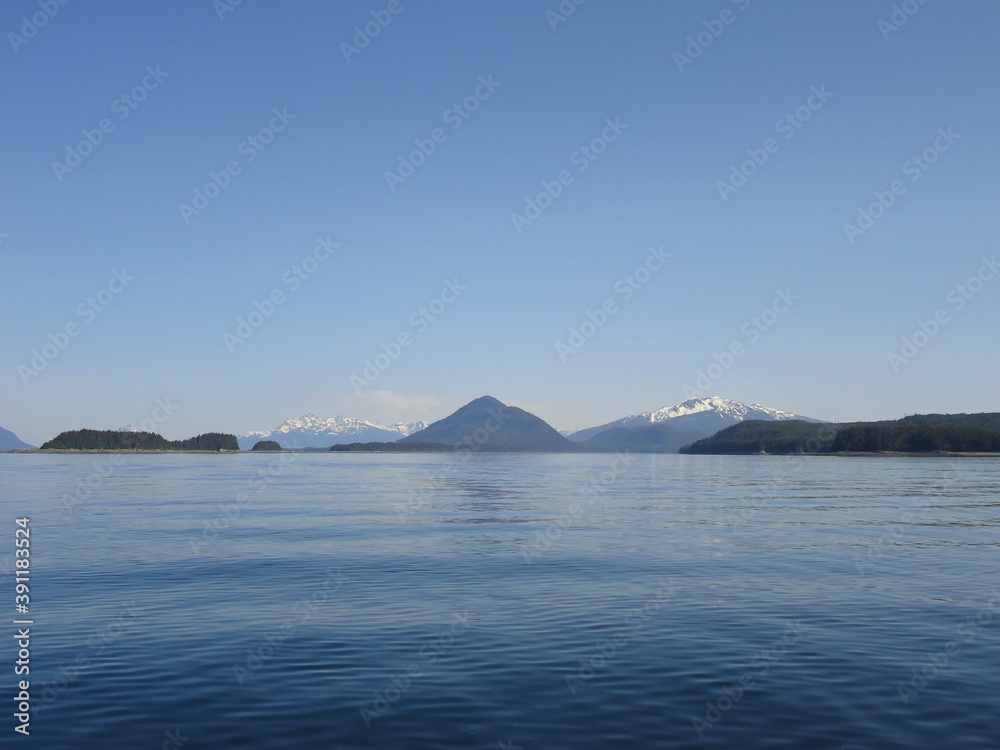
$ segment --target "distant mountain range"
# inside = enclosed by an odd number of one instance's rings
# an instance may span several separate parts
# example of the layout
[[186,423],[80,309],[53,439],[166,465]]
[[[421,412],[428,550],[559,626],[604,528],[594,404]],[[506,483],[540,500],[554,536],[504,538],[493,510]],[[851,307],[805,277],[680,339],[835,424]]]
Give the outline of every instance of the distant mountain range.
[[[479,451],[613,452],[618,451],[675,453],[685,446],[714,435],[725,428],[750,420],[820,422],[813,419],[766,406],[750,405],[716,396],[689,400],[677,405],[627,416],[611,422],[572,433],[556,430],[536,416],[516,407],[509,406],[490,396],[484,396],[469,403],[450,415],[429,425],[423,421],[385,425],[370,420],[341,416],[325,419],[309,414],[286,421],[272,430],[247,432],[236,436],[240,450],[249,451],[260,441],[274,441],[285,449],[322,449],[350,445],[350,450],[388,450],[385,445],[398,442],[402,445],[392,450],[445,450],[462,444]],[[0,450],[32,449],[8,431],[0,429]],[[135,433],[136,427],[129,425],[119,428],[119,433]]]
[[13,432],[0,428],[0,451],[21,450],[29,450],[35,447],[21,441]]
[[[475,450],[492,451],[613,452],[620,450],[639,452],[678,452],[681,447],[713,435],[727,427],[747,420],[819,422],[807,417],[760,405],[749,405],[715,396],[689,400],[677,405],[628,416],[608,423],[571,433],[554,429],[540,418],[516,407],[509,406],[490,396],[484,396],[471,402],[454,413],[429,425],[423,421],[385,425],[370,420],[341,416],[325,419],[310,414],[287,420],[272,430],[247,432],[236,436],[240,450],[249,452],[259,441],[275,441],[284,449],[328,449],[334,446],[351,445],[351,450],[371,450],[397,441],[406,445],[405,450],[436,449],[465,443]],[[32,449],[10,432],[0,429],[0,450]],[[127,425],[118,429],[119,433],[136,433],[136,427]]]
[[[467,446],[472,450],[486,451],[563,452],[614,452],[618,451],[676,453],[683,446],[712,435],[729,426],[747,420],[800,420],[812,423],[820,423],[816,420],[764,406],[746,404],[717,397],[690,400],[678,405],[627,417],[602,425],[573,433],[568,438],[536,416],[515,407],[508,406],[489,395],[472,401],[451,415],[396,442],[396,446],[420,444],[428,449],[439,449],[443,446]],[[348,449],[362,451],[380,450],[399,451],[401,447],[390,447],[387,442],[363,445],[358,441]]]
[[569,439],[580,444],[581,448],[592,451],[625,450],[640,452],[678,452],[681,447],[710,436],[729,426],[750,420],[773,421],[787,421],[796,420],[820,424],[819,420],[756,404],[752,405],[715,396],[706,398],[690,399],[680,404],[626,417],[600,426],[585,429],[570,435]]
[[348,417],[339,416],[326,420],[310,414],[294,419],[289,419],[271,431],[251,431],[237,436],[241,450],[251,450],[258,441],[273,440],[286,449],[303,448],[327,448],[337,444],[372,442],[391,442],[423,429],[427,426],[423,421],[407,424],[402,423],[386,426],[375,422]]
[[685,427],[703,424],[713,428],[720,420],[732,424],[747,420],[777,421],[782,420],[798,420],[814,422],[821,421],[757,404],[751,405],[715,396],[705,398],[694,398],[677,405],[625,417],[606,424],[581,430],[569,436],[572,441],[581,442],[610,429],[640,426],[669,422],[676,427]]
[[[896,421],[828,423],[761,405],[750,405],[713,396],[630,416],[565,436],[535,415],[485,395],[430,425],[420,422],[388,426],[344,416],[326,420],[310,415],[287,421],[270,432],[248,432],[238,437],[216,432],[181,441],[167,441],[158,435],[136,431],[130,425],[117,431],[80,430],[63,433],[42,448],[89,450],[251,450],[258,442],[270,440],[287,449],[354,451],[429,452],[459,451],[601,453],[618,452],[730,454],[775,453],[868,453],[891,452],[1000,453],[1000,414],[914,415]],[[0,428],[0,450],[32,450],[11,432]]]

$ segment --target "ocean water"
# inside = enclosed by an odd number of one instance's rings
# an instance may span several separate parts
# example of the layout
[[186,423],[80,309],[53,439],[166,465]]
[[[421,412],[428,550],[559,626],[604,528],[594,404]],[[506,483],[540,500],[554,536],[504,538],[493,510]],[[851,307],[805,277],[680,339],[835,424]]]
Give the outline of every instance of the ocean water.
[[[10,614],[2,654],[3,747],[68,748],[740,748],[1000,748],[1000,460],[928,458],[480,455],[463,460],[451,455],[33,455],[0,455],[0,585]],[[30,517],[30,737],[14,733],[14,537],[16,517]]]

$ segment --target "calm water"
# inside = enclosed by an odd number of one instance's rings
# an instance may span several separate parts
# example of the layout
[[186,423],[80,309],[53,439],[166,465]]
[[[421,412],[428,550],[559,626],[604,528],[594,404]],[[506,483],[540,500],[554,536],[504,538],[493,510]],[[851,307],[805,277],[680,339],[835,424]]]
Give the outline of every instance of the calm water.
[[634,456],[629,465],[610,456],[410,456],[292,455],[0,456],[0,585],[13,617],[14,518],[31,518],[31,737],[13,734],[13,624],[3,639],[4,747],[69,748],[837,748],[1000,748],[1000,462],[996,459],[855,459],[755,457]]

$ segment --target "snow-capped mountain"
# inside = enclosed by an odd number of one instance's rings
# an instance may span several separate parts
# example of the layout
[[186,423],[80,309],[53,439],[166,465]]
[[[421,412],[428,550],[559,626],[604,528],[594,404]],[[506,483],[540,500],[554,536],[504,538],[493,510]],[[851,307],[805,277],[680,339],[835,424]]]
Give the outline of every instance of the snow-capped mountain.
[[327,448],[333,445],[357,442],[392,442],[423,429],[428,425],[422,421],[408,424],[402,423],[386,426],[375,422],[348,417],[338,416],[331,419],[323,419],[311,414],[295,419],[289,419],[271,431],[251,431],[238,436],[240,450],[250,450],[259,440],[274,440],[287,449],[302,448]]
[[685,433],[686,437],[695,434],[706,433],[701,437],[707,437],[728,426],[747,420],[761,420],[770,421],[785,420],[822,421],[757,404],[750,405],[716,396],[711,397],[690,399],[680,404],[626,417],[606,424],[579,431],[570,436],[571,441],[580,442],[593,438],[606,431],[619,428],[631,428],[662,424],[666,424]]

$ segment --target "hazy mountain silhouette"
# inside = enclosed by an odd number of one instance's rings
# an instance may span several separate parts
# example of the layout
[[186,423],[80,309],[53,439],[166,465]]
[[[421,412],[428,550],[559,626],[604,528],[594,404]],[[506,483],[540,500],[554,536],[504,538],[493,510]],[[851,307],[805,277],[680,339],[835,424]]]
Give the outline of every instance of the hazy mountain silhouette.
[[490,396],[483,396],[462,407],[452,414],[396,442],[401,443],[413,442],[440,443],[456,446],[467,445],[471,450],[488,451],[535,452],[578,452],[578,447],[541,419],[519,408],[508,406]]
[[3,428],[0,428],[0,451],[19,450],[27,450],[35,448],[35,447],[21,441],[14,433]]

